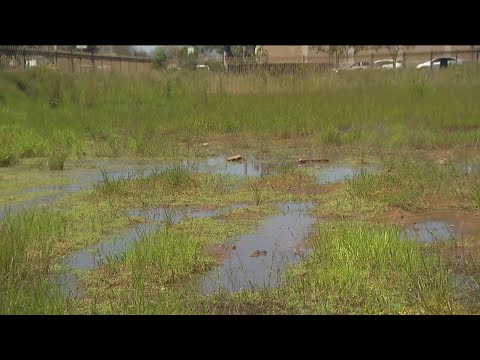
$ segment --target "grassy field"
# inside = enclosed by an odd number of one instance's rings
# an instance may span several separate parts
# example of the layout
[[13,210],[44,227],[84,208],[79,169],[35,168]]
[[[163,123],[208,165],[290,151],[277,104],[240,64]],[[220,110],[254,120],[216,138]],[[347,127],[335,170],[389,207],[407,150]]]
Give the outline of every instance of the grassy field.
[[[89,187],[65,195],[45,208],[35,207],[0,217],[0,313],[9,314],[458,314],[480,312],[478,248],[480,237],[480,75],[477,68],[466,67],[439,71],[373,71],[275,76],[267,74],[228,76],[223,74],[159,72],[148,76],[123,77],[88,74],[64,74],[57,70],[39,67],[25,71],[0,73],[0,202],[13,204],[49,194],[54,186],[70,184],[69,171],[85,170],[90,162],[100,159],[119,164],[126,159],[133,162],[152,160],[168,165],[140,177],[114,178],[100,168],[100,179]],[[258,291],[219,292],[203,296],[192,284],[224,262],[237,236],[253,233],[279,211],[277,205],[291,202],[312,202],[316,224],[307,235],[304,260],[287,267],[282,274],[283,285]],[[139,232],[126,251],[117,256],[107,256],[95,266],[78,272],[81,297],[74,298],[61,294],[56,277],[66,270],[61,260],[79,250],[109,241],[135,226],[154,222],[158,225],[153,232]],[[200,162],[210,157],[248,154],[274,164],[274,171],[255,176],[198,173],[181,161]],[[324,184],[315,180],[317,168],[297,166],[297,158],[325,157],[344,166],[376,165],[379,171],[359,173],[338,183]],[[404,227],[437,218],[462,229],[455,240],[424,243],[403,237]],[[133,209],[145,211],[162,208],[161,221],[126,215]],[[225,211],[207,216],[178,218],[182,208],[194,211]],[[456,278],[467,279],[469,287],[457,285]]]

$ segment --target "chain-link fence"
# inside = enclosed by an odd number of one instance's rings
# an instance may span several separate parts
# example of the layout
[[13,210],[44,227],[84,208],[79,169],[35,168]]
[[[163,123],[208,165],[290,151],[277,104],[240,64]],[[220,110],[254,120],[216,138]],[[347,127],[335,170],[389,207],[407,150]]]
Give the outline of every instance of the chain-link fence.
[[105,55],[90,53],[39,50],[32,47],[8,46],[0,45],[0,69],[22,68],[26,68],[44,65],[54,65],[68,72],[85,72],[112,73],[131,74],[151,71],[152,67],[152,59],[148,58]]
[[330,53],[314,53],[307,56],[271,57],[233,58],[228,59],[226,68],[229,73],[239,74],[250,73],[257,71],[266,71],[272,73],[284,73],[288,74],[299,73],[310,71],[316,72],[346,69],[376,69],[429,68],[446,67],[453,65],[479,64],[480,49],[472,50],[457,50],[449,52],[432,51],[428,52],[408,51],[395,53],[375,52],[370,53],[366,52],[352,55]]
[[[395,54],[378,52],[363,52],[355,55],[328,53],[311,53],[306,56],[277,57],[259,56],[236,58],[229,58],[226,64],[226,72],[234,74],[246,74],[260,72],[267,72],[273,74],[300,74],[308,72],[321,72],[344,69],[362,69],[371,68],[375,69],[396,68],[426,68],[447,67],[451,65],[479,64],[480,48],[471,50],[456,50],[448,53],[436,51],[426,52],[406,51]],[[29,47],[0,45],[0,69],[17,68],[26,68],[51,64],[56,66],[68,72],[94,72],[108,74],[113,73],[128,74],[148,72],[152,70],[152,58],[132,57],[61,51],[50,51]]]

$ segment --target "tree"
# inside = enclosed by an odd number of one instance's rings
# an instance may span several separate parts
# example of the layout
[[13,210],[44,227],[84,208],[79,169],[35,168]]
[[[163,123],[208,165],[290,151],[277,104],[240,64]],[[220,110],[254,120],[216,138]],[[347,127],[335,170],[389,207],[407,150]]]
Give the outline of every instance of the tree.
[[381,49],[387,49],[394,63],[394,67],[396,67],[397,60],[399,52],[402,46],[403,49],[407,49],[412,46],[391,45],[380,45],[378,46],[373,46],[372,48],[376,51],[380,50]]
[[113,51],[116,55],[123,56],[131,56],[135,50],[133,46],[129,45],[116,45],[114,46],[113,47]]
[[147,54],[147,51],[140,49],[135,49],[133,52],[133,56],[138,57],[148,57],[150,56],[148,52]]
[[188,51],[188,47],[182,47],[178,53],[178,59],[180,66],[189,68],[193,68],[196,66],[198,57],[198,53],[194,52],[189,54]]
[[99,46],[95,45],[87,45],[87,49],[85,49],[85,52],[94,53],[95,53],[99,52],[100,48]]
[[166,64],[167,60],[167,56],[165,50],[159,47],[158,46],[155,50],[154,55],[153,66],[156,68],[164,68]]
[[76,46],[74,45],[59,45],[56,47],[60,50],[65,51],[74,51],[76,50]]
[[353,57],[358,52],[368,47],[361,45],[331,45],[329,46],[318,46],[317,49],[317,53],[320,52],[327,52],[330,56],[335,58],[335,65],[338,66],[340,57],[347,55],[346,56],[348,62],[348,53],[351,48],[353,51]]
[[219,54],[223,54],[223,46],[215,45],[198,45],[200,46],[195,46],[195,52],[197,52],[200,54],[204,55],[208,53],[215,52]]

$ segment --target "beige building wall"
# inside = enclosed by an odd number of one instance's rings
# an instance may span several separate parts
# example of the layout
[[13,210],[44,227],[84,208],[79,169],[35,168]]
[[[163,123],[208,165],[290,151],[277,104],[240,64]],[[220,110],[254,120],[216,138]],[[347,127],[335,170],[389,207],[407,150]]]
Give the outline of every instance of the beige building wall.
[[267,53],[268,55],[268,63],[301,63],[303,59],[303,47],[298,45],[288,46],[289,45],[283,46],[270,46],[267,45],[263,46],[264,54]]
[[[299,45],[264,45],[263,48],[268,54],[268,63],[296,63],[307,62],[311,63],[328,62],[329,57],[327,52],[317,52],[318,46],[314,45],[303,46]],[[418,45],[406,48],[400,47],[399,56],[405,51],[410,57],[410,61],[420,61],[432,52],[438,55],[441,53],[451,53],[457,51],[468,51],[473,49],[468,45]],[[371,60],[372,54],[374,54],[374,59],[379,59],[383,57],[390,57],[388,50],[382,49],[377,51],[369,49],[357,52],[354,57],[350,52],[348,58],[343,56],[341,62],[366,61]],[[480,49],[480,45],[475,45],[475,49]]]

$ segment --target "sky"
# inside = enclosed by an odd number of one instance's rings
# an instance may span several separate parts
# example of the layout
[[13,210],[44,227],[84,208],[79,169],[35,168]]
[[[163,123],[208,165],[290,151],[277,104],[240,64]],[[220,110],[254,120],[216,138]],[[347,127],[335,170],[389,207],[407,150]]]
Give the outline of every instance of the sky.
[[157,46],[155,45],[137,45],[136,47],[138,48],[146,51],[149,52],[153,51],[153,49]]

